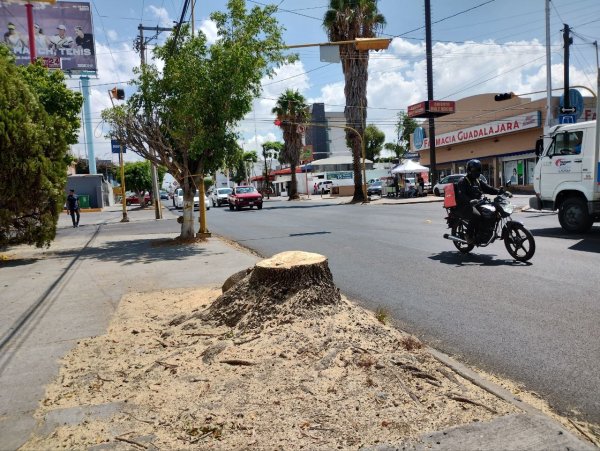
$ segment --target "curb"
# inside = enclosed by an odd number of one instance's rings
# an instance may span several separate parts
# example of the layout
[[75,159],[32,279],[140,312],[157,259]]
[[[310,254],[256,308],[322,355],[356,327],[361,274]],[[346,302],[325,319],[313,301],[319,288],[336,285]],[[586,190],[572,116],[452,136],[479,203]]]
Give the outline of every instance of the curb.
[[[101,208],[88,208],[86,209],[80,208],[80,213],[90,213],[97,212],[101,212],[104,210]],[[65,209],[62,209],[63,213],[67,213],[69,212]]]
[[446,354],[430,347],[426,349],[439,361],[450,368],[461,376],[488,392],[498,397],[515,406],[533,417],[541,419],[549,423],[554,427],[559,429],[565,436],[571,437],[575,440],[580,441],[589,445],[594,445],[586,436],[577,436],[565,428],[565,426],[547,414],[532,405],[525,402],[506,389],[490,381],[485,379],[465,365]]

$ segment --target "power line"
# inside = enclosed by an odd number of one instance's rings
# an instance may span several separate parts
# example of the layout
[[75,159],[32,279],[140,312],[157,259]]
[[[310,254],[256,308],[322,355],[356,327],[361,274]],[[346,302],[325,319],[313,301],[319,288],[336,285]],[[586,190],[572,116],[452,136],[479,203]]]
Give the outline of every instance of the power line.
[[[432,22],[432,26],[434,24],[440,23],[444,21],[457,16],[471,11],[475,9],[479,8],[495,1],[496,0],[488,0],[484,2],[467,9],[463,10],[451,15],[438,20]],[[425,28],[424,24],[423,26],[414,29],[391,37],[401,37],[405,35]]]

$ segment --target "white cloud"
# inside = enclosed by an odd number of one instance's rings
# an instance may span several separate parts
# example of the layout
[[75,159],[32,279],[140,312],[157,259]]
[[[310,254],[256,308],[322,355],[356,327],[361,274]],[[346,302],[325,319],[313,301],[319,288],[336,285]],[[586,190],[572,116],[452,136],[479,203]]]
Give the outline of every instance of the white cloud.
[[[103,136],[109,131],[106,125],[101,123],[101,111],[112,106],[107,90],[115,86],[126,89],[126,95],[132,91],[126,83],[133,78],[132,68],[139,65],[139,56],[132,48],[130,44],[124,43],[114,46],[108,47],[96,41],[96,48],[98,71],[98,79],[91,78],[89,82],[90,86],[90,111],[93,135],[94,154],[97,158],[111,159],[110,141]],[[86,137],[84,131],[80,129],[79,142],[71,148],[75,156],[87,157],[86,148]],[[80,91],[80,81],[75,79],[67,80],[67,85],[76,90]],[[126,160],[133,160],[137,158],[135,155],[127,153]]]
[[107,38],[111,41],[117,41],[119,36],[117,32],[114,30],[110,29],[106,31]]
[[157,7],[153,5],[149,5],[147,9],[158,19],[161,27],[171,27],[175,21],[170,17],[166,8],[162,7]]
[[273,78],[264,77],[262,81],[263,89],[261,97],[254,101],[253,109],[240,124],[239,132],[244,138],[244,148],[247,150],[260,150],[259,146],[261,137],[266,137],[265,141],[281,140],[281,134],[273,124],[274,116],[271,110],[275,106],[276,100],[287,88],[297,90],[302,94],[305,94],[309,87],[308,80],[308,76],[302,62],[296,61],[295,63],[286,65],[276,69]]
[[208,19],[206,19],[201,22],[199,29],[205,34],[208,44],[212,44],[217,41],[218,37],[217,31],[217,27],[215,22]]

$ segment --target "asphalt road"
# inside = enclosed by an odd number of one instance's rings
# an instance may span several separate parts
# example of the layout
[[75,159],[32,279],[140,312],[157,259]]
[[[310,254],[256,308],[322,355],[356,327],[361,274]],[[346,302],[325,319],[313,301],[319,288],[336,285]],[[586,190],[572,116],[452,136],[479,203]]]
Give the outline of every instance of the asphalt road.
[[473,255],[463,256],[442,236],[446,229],[441,203],[408,205],[333,205],[316,201],[287,202],[270,200],[262,210],[231,211],[227,208],[212,208],[208,214],[208,224],[212,232],[234,240],[266,256],[287,250],[301,250],[321,253],[329,257],[331,269],[338,287],[347,295],[370,308],[385,307],[400,327],[418,336],[428,344],[479,368],[511,379],[536,392],[562,413],[600,423],[600,234],[600,227],[596,226],[586,236],[567,236],[562,233],[555,214],[517,213],[513,218],[523,221],[536,237],[537,251],[530,265],[513,262],[501,241],[474,251]]

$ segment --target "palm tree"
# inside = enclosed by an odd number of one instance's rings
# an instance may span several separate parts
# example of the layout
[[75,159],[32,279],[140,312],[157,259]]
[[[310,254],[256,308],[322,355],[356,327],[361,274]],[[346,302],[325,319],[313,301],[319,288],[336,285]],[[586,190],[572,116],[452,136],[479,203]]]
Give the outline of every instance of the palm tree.
[[309,116],[308,109],[305,98],[297,91],[288,89],[278,97],[276,104],[272,111],[276,114],[283,132],[284,146],[280,154],[282,160],[290,164],[291,170],[291,183],[289,193],[289,200],[298,199],[296,172],[296,166],[299,164],[302,147],[302,134],[299,130],[298,125],[304,123]]
[[[325,14],[323,24],[331,42],[375,37],[376,31],[385,25],[385,17],[379,13],[377,6],[377,0],[330,0],[329,9]],[[347,125],[357,130],[363,137],[366,119],[368,68],[369,57],[368,50],[357,50],[353,44],[339,45],[340,58],[345,79],[345,89],[346,105],[344,111]],[[352,143],[355,188],[353,202],[365,201],[362,189],[362,175],[360,171],[361,145],[361,138],[351,130],[346,130],[347,141]]]

